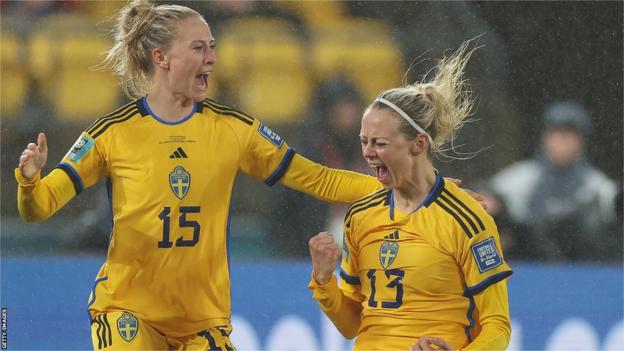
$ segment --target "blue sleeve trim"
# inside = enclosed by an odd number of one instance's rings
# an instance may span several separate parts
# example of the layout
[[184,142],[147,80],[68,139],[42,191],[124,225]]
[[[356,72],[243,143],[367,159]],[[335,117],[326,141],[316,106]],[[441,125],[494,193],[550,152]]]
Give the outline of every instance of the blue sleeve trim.
[[510,271],[506,271],[500,272],[488,278],[476,285],[472,287],[465,287],[464,296],[467,297],[473,296],[478,294],[484,290],[491,285],[496,283],[512,275],[513,271],[509,270]]
[[360,278],[356,276],[351,276],[347,274],[344,270],[341,270],[340,273],[340,277],[346,282],[351,285],[360,285],[361,283]]
[[472,316],[475,308],[476,307],[474,299],[471,295],[469,298],[469,307],[467,313],[467,319],[469,323],[469,325],[465,327],[465,333],[467,337],[469,343],[473,341],[471,334],[471,332],[475,325],[475,322]]
[[272,186],[280,180],[287,170],[295,154],[295,150],[289,147],[284,157],[276,169],[271,176],[266,179],[265,182],[267,185]]
[[82,181],[79,175],[75,169],[74,169],[70,164],[62,162],[64,163],[60,163],[55,167],[62,170],[70,177],[75,189],[76,195],[80,194],[84,189],[84,186]]

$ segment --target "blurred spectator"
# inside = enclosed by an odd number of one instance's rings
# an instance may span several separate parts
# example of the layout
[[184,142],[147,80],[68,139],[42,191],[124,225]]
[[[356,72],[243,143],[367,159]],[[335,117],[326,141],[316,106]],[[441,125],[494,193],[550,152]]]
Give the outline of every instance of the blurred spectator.
[[540,150],[534,158],[513,164],[493,177],[490,184],[493,190],[501,195],[512,219],[526,226],[528,232],[518,234],[526,244],[522,253],[523,258],[539,260],[602,260],[613,259],[622,247],[614,242],[621,241],[621,233],[617,234],[614,225],[615,220],[614,201],[617,190],[615,183],[592,165],[585,157],[585,141],[589,134],[591,125],[587,111],[579,104],[572,102],[556,102],[547,106],[544,113],[544,128]]
[[[310,108],[297,139],[296,146],[297,151],[315,161],[330,167],[350,170],[362,173],[370,173],[370,168],[363,158],[358,138],[363,110],[363,101],[353,85],[345,79],[340,77],[320,83],[313,98]],[[271,232],[274,237],[273,241],[281,255],[289,253],[299,257],[304,257],[308,254],[307,241],[302,238],[293,238],[291,233],[303,232],[311,236],[321,231],[331,231],[340,243],[342,239],[342,227],[347,205],[330,204],[311,199],[302,193],[286,190],[274,207],[275,211],[284,211],[281,221],[275,221]]]
[[526,237],[522,234],[526,232],[526,227],[513,219],[510,215],[505,202],[500,195],[490,188],[488,184],[482,183],[470,187],[483,196],[483,202],[487,209],[488,214],[490,214],[494,220],[498,229],[502,247],[505,254],[505,258],[511,260],[518,259],[522,259],[527,246]]

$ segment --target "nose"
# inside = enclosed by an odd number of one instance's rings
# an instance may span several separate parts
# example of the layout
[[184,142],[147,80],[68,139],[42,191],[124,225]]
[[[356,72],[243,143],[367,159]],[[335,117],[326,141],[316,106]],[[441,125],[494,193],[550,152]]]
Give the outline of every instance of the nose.
[[210,51],[209,49],[205,57],[204,63],[208,65],[215,65],[216,63],[216,53],[214,49],[211,49]]
[[366,159],[370,159],[375,157],[376,155],[374,148],[372,147],[372,143],[367,143],[363,145],[362,146],[362,151],[363,155]]

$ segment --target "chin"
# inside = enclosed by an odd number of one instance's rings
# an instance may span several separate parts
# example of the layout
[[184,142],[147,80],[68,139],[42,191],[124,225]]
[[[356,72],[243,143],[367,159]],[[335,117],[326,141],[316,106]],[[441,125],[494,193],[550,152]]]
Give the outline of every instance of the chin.
[[192,99],[196,102],[200,102],[208,98],[208,93],[207,91],[203,91],[205,92],[195,93],[193,94]]
[[378,178],[378,181],[382,184],[384,188],[389,189],[389,188],[393,188],[394,185],[393,182],[388,179],[386,179],[382,180]]

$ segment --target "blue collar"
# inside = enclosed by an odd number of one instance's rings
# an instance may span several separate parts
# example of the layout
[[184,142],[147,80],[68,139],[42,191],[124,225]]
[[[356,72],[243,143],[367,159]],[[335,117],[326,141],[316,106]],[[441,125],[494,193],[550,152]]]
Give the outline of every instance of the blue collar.
[[141,103],[147,113],[160,123],[168,125],[177,125],[183,123],[192,117],[198,110],[198,103],[194,103],[192,112],[188,115],[178,121],[167,121],[162,119],[155,114],[150,108],[147,102],[146,97],[148,96],[143,96],[145,97],[141,98]]
[[[442,177],[438,171],[436,171],[436,179],[434,185],[429,193],[424,200],[412,213],[414,213],[424,206],[427,207],[437,198],[444,188],[444,182]],[[390,219],[394,221],[394,190],[390,191],[389,203]]]

